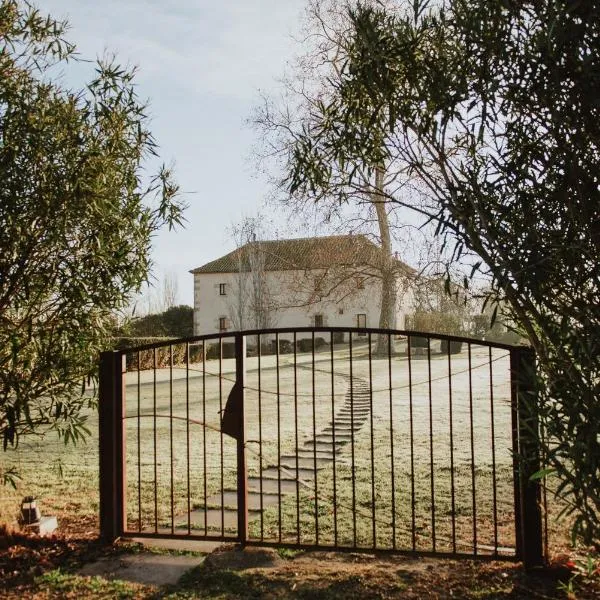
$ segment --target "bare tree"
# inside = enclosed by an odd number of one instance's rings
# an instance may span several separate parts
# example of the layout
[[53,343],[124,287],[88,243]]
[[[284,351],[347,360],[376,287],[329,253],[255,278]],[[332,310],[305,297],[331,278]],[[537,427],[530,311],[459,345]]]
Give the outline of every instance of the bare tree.
[[247,328],[266,329],[273,326],[276,307],[273,296],[269,287],[266,274],[266,256],[261,239],[264,235],[263,219],[258,215],[254,217],[244,217],[240,223],[234,225],[231,229],[237,248],[236,256],[237,266],[233,284],[233,292],[228,302],[229,314],[235,329],[242,330]]
[[[399,273],[392,249],[394,226],[399,223],[399,204],[394,201],[399,192],[410,193],[416,190],[408,177],[399,177],[399,170],[388,170],[383,159],[376,164],[353,163],[338,168],[339,172],[330,174],[327,190],[305,190],[300,193],[289,192],[290,184],[288,177],[293,160],[294,147],[314,121],[331,89],[331,81],[339,78],[346,58],[346,40],[350,25],[345,4],[335,0],[310,0],[306,11],[301,40],[303,52],[295,61],[290,72],[282,80],[283,91],[279,97],[263,97],[261,106],[255,111],[252,122],[260,137],[257,152],[258,161],[273,184],[277,201],[283,203],[292,213],[305,215],[316,210],[327,225],[369,234],[379,246],[381,255],[371,274],[380,281],[380,307],[379,328],[395,328]],[[388,336],[378,336],[377,351],[381,354],[387,354]],[[346,170],[351,170],[354,177],[348,177]]]
[[178,280],[175,271],[165,271],[161,279],[153,278],[153,281],[148,283],[123,314],[127,317],[134,318],[154,314],[158,314],[163,312],[178,305],[179,301]]
[[162,281],[161,294],[161,311],[164,311],[174,307],[178,304],[178,279],[174,271],[169,271],[164,274]]
[[242,331],[248,327],[249,296],[248,283],[248,275],[244,260],[242,249],[246,242],[243,221],[242,224],[232,225],[231,232],[236,244],[238,250],[236,254],[237,270],[233,279],[232,286],[232,294],[227,298],[228,312],[234,329]]
[[250,309],[253,321],[253,327],[257,329],[267,329],[273,326],[274,322],[274,312],[275,308],[272,295],[266,277],[266,256],[261,240],[254,238],[248,245],[248,259],[250,271]]

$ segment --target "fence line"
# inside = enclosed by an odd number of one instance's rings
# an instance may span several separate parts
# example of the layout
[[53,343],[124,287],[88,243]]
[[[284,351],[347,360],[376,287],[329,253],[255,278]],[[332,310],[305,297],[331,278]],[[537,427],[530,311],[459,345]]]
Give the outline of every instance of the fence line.
[[[299,548],[371,550],[450,556],[521,559],[530,567],[543,561],[545,528],[539,508],[539,483],[529,477],[541,460],[531,435],[538,426],[530,406],[533,354],[524,348],[430,333],[408,332],[405,358],[393,361],[391,330],[324,328],[290,328],[190,338],[103,354],[101,380],[101,518],[104,537],[127,534],[195,539],[237,540],[244,544],[290,545]],[[245,338],[255,335],[258,349],[265,335],[274,336],[275,356],[268,362],[262,352],[247,358]],[[234,338],[235,378],[228,374],[222,349],[227,338]],[[174,348],[185,343],[185,376],[175,377]],[[206,370],[207,341],[218,346],[217,370]],[[141,353],[151,351],[152,377],[142,382]],[[373,335],[387,336],[387,356],[374,356]],[[190,365],[190,345],[201,341],[201,346],[202,369]],[[282,336],[292,337],[293,349],[285,362],[280,361]],[[121,363],[127,356],[137,372],[134,381],[127,383]],[[316,352],[316,333],[329,333],[329,350]],[[168,352],[168,369],[158,378],[157,352]],[[487,360],[473,364],[472,347],[486,347]],[[426,347],[413,356],[415,337],[426,337]],[[308,336],[305,352],[299,353],[298,335]],[[350,334],[347,342],[335,342],[334,335],[339,331]],[[253,360],[252,381],[245,381],[248,359]],[[432,353],[432,340],[441,340],[442,352]],[[365,344],[357,344],[352,334],[365,332]],[[109,463],[115,470],[112,477],[106,476]],[[493,350],[508,350],[494,357]],[[455,341],[467,347],[452,348]]]

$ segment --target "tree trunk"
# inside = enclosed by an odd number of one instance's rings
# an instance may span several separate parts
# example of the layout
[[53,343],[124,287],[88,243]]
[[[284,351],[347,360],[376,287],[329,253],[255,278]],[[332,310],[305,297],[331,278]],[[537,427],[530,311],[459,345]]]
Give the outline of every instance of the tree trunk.
[[[376,210],[381,241],[381,298],[379,328],[386,329],[396,329],[396,307],[397,293],[394,263],[392,252],[390,229],[385,199],[383,195],[384,177],[384,168],[380,166],[375,169],[375,190],[372,194],[372,201]],[[394,352],[395,347],[393,336],[379,335],[377,341],[376,355],[387,355],[389,351]],[[391,344],[388,350],[388,340]]]
[[248,302],[246,284],[247,275],[244,270],[242,254],[238,253],[238,269],[232,284],[232,288],[228,295],[227,301],[228,311],[234,330],[240,331],[246,328],[246,320],[247,306]]

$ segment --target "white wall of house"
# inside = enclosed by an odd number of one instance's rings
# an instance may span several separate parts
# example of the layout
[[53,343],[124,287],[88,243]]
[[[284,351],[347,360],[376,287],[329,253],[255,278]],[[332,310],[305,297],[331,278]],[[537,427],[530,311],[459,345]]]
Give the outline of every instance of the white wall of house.
[[[271,313],[271,326],[280,328],[293,327],[310,327],[315,325],[315,316],[322,315],[323,327],[358,327],[358,315],[365,315],[365,327],[378,327],[380,308],[380,280],[373,278],[361,282],[362,288],[352,278],[339,293],[338,297],[330,296],[319,300],[315,294],[311,279],[312,274],[302,271],[266,272],[266,280],[274,305],[280,308]],[[194,278],[194,329],[195,335],[218,333],[224,318],[228,331],[235,331],[233,316],[237,301],[236,292],[239,288],[239,273],[195,273]],[[406,314],[412,311],[411,293],[400,286],[398,294],[397,329],[404,328]],[[250,324],[244,328],[252,328]]]

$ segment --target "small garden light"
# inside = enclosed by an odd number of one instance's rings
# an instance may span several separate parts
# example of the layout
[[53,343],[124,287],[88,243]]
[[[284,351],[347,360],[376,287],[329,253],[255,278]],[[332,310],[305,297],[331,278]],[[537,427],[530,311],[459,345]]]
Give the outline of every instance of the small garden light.
[[52,534],[57,528],[58,524],[55,516],[42,517],[40,509],[38,508],[35,496],[25,496],[21,503],[21,512],[19,520],[21,527],[29,531],[43,536]]
[[23,498],[21,505],[21,517],[23,525],[29,525],[40,522],[41,515],[40,511],[37,505],[36,499],[32,496],[27,496]]

